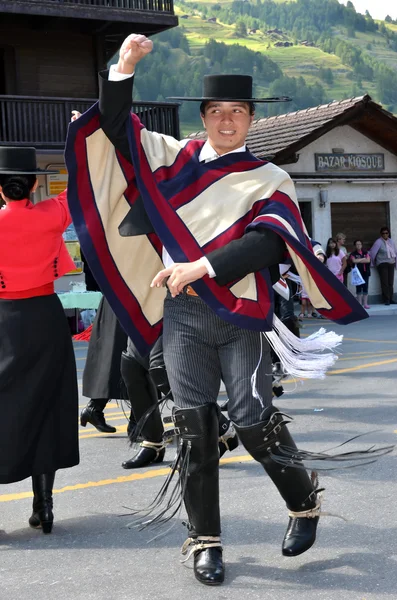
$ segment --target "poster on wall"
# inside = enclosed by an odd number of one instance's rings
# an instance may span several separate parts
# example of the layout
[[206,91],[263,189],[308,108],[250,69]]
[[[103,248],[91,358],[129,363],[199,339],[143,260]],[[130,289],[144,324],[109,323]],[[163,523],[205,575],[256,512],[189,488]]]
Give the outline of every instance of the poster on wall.
[[75,265],[75,269],[65,274],[70,275],[79,274],[83,272],[83,263],[81,258],[80,245],[78,241],[66,241],[65,243],[71,257]]
[[59,194],[65,190],[67,186],[68,180],[68,175],[67,170],[64,165],[51,164],[46,167],[50,170],[56,170],[60,172],[46,175],[47,193],[48,196],[55,196]]

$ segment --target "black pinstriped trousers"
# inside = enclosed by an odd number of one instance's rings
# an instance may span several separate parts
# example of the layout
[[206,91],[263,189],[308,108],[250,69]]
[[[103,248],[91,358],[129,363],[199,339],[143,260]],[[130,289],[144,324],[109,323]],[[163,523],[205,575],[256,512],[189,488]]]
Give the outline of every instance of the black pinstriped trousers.
[[[237,425],[248,426],[259,422],[261,413],[272,401],[272,368],[270,350],[267,340],[258,332],[245,330],[224,321],[213,312],[200,298],[183,293],[173,299],[168,292],[164,306],[164,331],[163,335],[164,359],[175,404],[178,408],[191,408],[217,401],[221,379],[224,381],[229,400],[228,413],[231,420]],[[252,393],[251,379],[260,359],[262,350],[262,356],[257,373],[257,389],[262,399],[263,405]]]

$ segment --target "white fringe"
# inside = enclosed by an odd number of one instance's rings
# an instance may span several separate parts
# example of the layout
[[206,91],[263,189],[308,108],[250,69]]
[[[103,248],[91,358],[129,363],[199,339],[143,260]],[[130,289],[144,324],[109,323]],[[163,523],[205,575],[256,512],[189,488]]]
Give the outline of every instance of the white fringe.
[[[283,323],[274,314],[273,325],[273,331],[263,333],[280,359],[281,364],[285,372],[290,375],[298,378],[313,379],[323,379],[328,369],[334,365],[338,357],[332,350],[340,345],[343,339],[343,335],[338,335],[334,332],[328,332],[322,328],[307,338],[301,339],[297,337],[285,327]],[[325,350],[331,351],[329,353],[317,354]]]
[[288,279],[298,284],[302,284],[300,276],[295,274],[291,272],[289,272],[288,275]]
[[257,387],[257,374],[260,364],[262,360],[263,352],[263,342],[262,335],[260,335],[260,340],[261,348],[259,360],[254,372],[252,376],[251,377],[251,385],[253,397],[257,399],[260,403],[262,407],[263,409],[264,407],[264,402],[262,396],[261,396]]

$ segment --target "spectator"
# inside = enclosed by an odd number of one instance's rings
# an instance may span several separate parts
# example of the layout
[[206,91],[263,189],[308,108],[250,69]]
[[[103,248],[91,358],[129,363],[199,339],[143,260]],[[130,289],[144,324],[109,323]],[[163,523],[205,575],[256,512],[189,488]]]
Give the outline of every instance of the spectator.
[[347,266],[346,253],[338,247],[337,241],[333,238],[329,238],[327,244],[326,250],[326,254],[327,260],[326,265],[331,272],[343,283],[343,274]]
[[356,296],[358,301],[363,305],[365,309],[369,309],[368,300],[368,285],[370,274],[370,262],[371,260],[368,251],[364,250],[362,242],[360,239],[354,241],[354,246],[355,248],[351,253],[349,257],[349,261],[358,268],[362,277],[364,280],[363,284],[356,286]]
[[383,299],[385,305],[395,304],[393,298],[394,274],[396,267],[396,262],[397,250],[393,241],[390,237],[390,230],[386,227],[382,227],[380,231],[380,236],[375,242],[369,252],[370,257],[373,265],[377,267],[379,274]]
[[346,240],[346,235],[343,233],[341,232],[336,234],[335,239],[337,245],[339,249],[343,251],[346,256],[347,254],[347,250],[345,246]]
[[[341,232],[336,234],[335,239],[339,250],[343,251],[346,257],[348,254],[348,252],[345,245],[346,243],[346,235]],[[347,278],[348,274],[351,270],[351,267],[347,261],[346,267],[343,273],[343,282],[346,287],[347,287]]]

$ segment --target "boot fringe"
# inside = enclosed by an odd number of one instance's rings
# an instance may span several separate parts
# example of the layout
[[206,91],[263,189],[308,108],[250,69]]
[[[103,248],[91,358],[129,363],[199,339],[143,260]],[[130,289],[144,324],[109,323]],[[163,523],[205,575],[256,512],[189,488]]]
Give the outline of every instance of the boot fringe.
[[[363,466],[374,463],[381,457],[390,453],[395,449],[395,445],[390,445],[378,447],[373,445],[365,449],[331,454],[329,452],[342,447],[362,437],[376,432],[374,431],[356,435],[324,452],[316,452],[299,449],[281,444],[277,440],[277,436],[281,429],[294,420],[291,417],[281,412],[274,412],[271,418],[272,422],[272,429],[266,432],[266,436],[263,441],[268,443],[268,451],[271,458],[274,462],[285,468],[298,468],[304,470],[313,471],[313,465],[305,465],[305,463],[315,463],[315,471],[329,471],[347,469]],[[278,451],[276,453],[272,451],[273,446]]]
[[[184,443],[182,442],[179,447],[175,458],[167,477],[153,501],[148,507],[141,509],[130,509],[132,515],[136,515],[136,518],[128,524],[128,528],[138,528],[139,531],[149,528],[156,530],[163,527],[176,516],[181,512],[187,483],[190,458],[190,442]],[[175,520],[171,527],[161,533],[150,540],[152,541],[167,534],[178,521]]]

